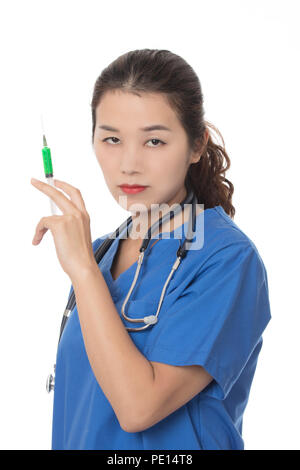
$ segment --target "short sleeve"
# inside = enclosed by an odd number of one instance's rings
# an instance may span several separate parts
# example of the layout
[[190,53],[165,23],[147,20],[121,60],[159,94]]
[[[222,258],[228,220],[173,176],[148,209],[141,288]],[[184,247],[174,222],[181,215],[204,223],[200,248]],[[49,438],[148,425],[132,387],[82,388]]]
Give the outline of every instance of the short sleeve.
[[150,360],[176,365],[201,365],[214,379],[209,386],[209,395],[221,399],[225,399],[247,363],[271,317],[266,269],[258,252],[248,241],[239,241],[216,250],[206,261],[178,298],[167,309],[154,327],[151,340],[145,351],[145,356]]

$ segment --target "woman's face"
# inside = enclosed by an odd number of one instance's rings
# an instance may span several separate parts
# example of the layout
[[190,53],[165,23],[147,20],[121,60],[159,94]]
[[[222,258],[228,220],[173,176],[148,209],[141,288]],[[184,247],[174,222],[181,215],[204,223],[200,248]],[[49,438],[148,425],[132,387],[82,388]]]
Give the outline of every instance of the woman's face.
[[[186,195],[184,181],[189,165],[199,160],[199,154],[189,152],[186,133],[176,115],[162,94],[156,94],[145,93],[140,96],[119,90],[115,90],[104,95],[96,110],[96,121],[93,146],[107,185],[114,198],[123,208],[130,210],[130,206],[134,203],[134,211],[151,211],[151,204],[166,204],[171,205],[182,201]],[[119,187],[123,184],[135,185],[146,185],[146,189],[135,194],[127,194]],[[156,125],[166,126],[170,130],[155,129],[144,131],[143,128]],[[108,126],[114,130],[103,129],[99,126]]]

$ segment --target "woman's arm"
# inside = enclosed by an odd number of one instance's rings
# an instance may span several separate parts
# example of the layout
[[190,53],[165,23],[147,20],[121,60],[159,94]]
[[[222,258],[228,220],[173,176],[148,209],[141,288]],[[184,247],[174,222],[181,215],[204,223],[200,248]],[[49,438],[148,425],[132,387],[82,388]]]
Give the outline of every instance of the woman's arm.
[[122,429],[128,432],[137,432],[153,425],[183,405],[204,388],[212,379],[202,367],[196,366],[177,367],[156,362],[151,364],[137,348],[131,339],[117,311],[104,278],[96,263],[88,269],[84,270],[75,278],[71,279],[74,290],[79,318],[87,355],[95,376],[105,395],[113,408]]
[[151,364],[139,351],[131,339],[117,311],[104,278],[96,264],[82,272],[75,279],[71,279],[76,299],[78,314],[87,355],[95,376],[105,395],[113,408],[122,428],[126,429],[130,417],[135,416],[135,408],[139,408],[139,403],[145,395],[145,389],[150,390],[154,381],[154,372]]

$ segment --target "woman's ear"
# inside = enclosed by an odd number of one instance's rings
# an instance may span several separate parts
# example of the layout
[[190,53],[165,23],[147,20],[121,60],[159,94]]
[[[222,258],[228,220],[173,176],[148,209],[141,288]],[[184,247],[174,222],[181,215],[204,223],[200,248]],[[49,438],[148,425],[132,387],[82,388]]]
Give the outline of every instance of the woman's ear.
[[206,128],[203,136],[202,141],[198,141],[196,148],[191,154],[190,160],[190,164],[194,164],[199,162],[203,152],[207,145],[208,140],[210,135],[208,129]]
[[201,153],[200,155],[198,151],[197,153],[194,154],[191,160],[190,164],[194,164],[199,162],[201,157]]
[[206,127],[204,135],[204,149],[207,145],[207,144],[210,134],[208,129]]

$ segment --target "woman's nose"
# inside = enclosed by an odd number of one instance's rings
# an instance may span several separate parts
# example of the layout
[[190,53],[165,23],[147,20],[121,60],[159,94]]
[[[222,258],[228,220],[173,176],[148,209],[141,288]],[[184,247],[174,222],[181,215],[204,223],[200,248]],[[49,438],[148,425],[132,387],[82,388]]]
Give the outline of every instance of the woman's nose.
[[139,172],[141,169],[141,158],[136,151],[132,151],[124,153],[122,156],[120,166],[120,170],[123,172],[130,173]]

